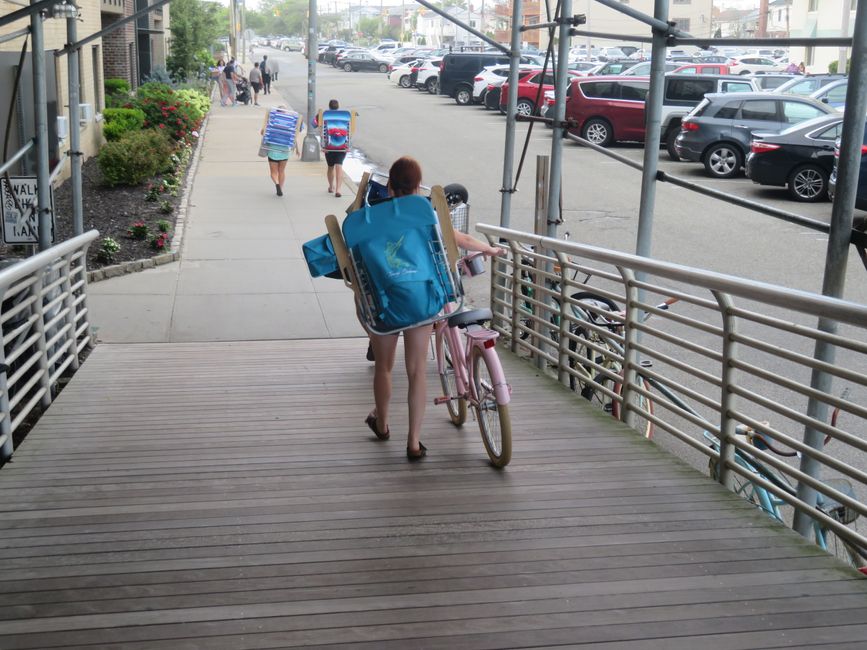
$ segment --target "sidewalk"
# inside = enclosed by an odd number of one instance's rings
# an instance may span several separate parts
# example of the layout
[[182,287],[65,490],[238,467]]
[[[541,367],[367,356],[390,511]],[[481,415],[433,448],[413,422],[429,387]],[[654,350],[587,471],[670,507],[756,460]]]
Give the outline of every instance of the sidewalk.
[[192,188],[179,262],[89,285],[89,304],[100,342],[173,342],[319,338],[364,336],[357,322],[351,293],[339,280],[310,278],[301,251],[301,243],[325,232],[324,217],[330,213],[341,215],[354,196],[353,186],[345,187],[340,200],[326,192],[325,163],[303,163],[293,157],[287,165],[284,197],[277,197],[264,159],[258,157],[259,131],[266,110],[282,100],[277,93],[259,98],[262,106],[213,107]]

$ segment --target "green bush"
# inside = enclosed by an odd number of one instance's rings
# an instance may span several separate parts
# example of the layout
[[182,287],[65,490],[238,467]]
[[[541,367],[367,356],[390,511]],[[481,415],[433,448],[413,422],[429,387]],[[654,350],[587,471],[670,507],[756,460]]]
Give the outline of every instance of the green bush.
[[[838,70],[838,61],[836,60],[829,63],[828,69],[830,74],[836,74]],[[846,73],[849,74],[851,66],[851,59],[847,59]]]
[[193,89],[177,89],[174,94],[178,101],[189,103],[198,113],[197,119],[200,120],[205,116],[210,108],[210,98],[206,94]]
[[145,121],[145,113],[139,109],[117,108],[107,108],[103,110],[103,115],[105,123],[103,128],[104,134],[107,140],[112,141],[119,139],[124,133],[132,131],[137,131],[142,129]]
[[164,170],[171,165],[171,158],[174,148],[172,143],[166,136],[154,129],[148,129],[140,131],[131,131],[121,135],[119,139],[103,146],[99,153],[98,162],[103,178],[104,185],[115,186],[119,185],[134,186]]
[[104,82],[105,95],[124,94],[129,94],[131,89],[128,81],[124,79],[106,79]]

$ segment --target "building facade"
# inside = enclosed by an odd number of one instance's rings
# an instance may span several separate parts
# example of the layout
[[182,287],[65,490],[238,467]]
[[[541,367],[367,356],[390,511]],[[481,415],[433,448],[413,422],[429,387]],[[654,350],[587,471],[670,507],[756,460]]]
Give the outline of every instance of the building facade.
[[[844,35],[853,36],[857,0],[792,0],[790,21],[792,37],[834,37]],[[790,60],[799,62],[803,61],[809,72],[818,73],[827,72],[830,63],[839,59],[839,47],[814,47],[792,46],[790,50]]]

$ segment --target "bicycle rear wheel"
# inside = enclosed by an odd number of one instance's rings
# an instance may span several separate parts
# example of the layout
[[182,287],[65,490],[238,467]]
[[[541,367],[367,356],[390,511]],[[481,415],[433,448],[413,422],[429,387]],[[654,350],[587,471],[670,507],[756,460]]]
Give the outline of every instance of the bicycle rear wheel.
[[867,576],[867,549],[860,548],[838,536],[836,533],[829,529],[822,529],[816,534],[822,538],[817,540],[824,550],[844,562],[848,564]]
[[437,348],[436,353],[438,362],[442,360],[441,366],[439,370],[440,381],[444,395],[449,398],[446,403],[450,419],[455,426],[460,426],[466,421],[467,413],[467,402],[465,398],[459,396],[455,374],[454,361],[456,357],[451,348],[451,343],[446,331],[442,336],[435,337]]
[[490,371],[487,361],[479,347],[474,347],[471,356],[472,380],[475,392],[479,400],[476,412],[484,446],[492,464],[497,467],[503,467],[509,463],[512,449],[511,426],[508,405],[497,403]]

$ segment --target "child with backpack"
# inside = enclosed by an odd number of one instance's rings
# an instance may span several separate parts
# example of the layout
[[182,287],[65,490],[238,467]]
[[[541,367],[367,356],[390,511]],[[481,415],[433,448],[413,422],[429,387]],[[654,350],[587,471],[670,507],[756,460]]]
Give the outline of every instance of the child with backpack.
[[[420,433],[427,401],[426,380],[427,349],[433,325],[429,324],[404,329],[405,364],[409,383],[408,399],[409,415],[409,429],[406,454],[409,461],[414,462],[426,456],[427,448],[420,442]],[[390,436],[388,421],[392,382],[391,374],[395,359],[398,334],[371,334],[370,339],[375,358],[374,387],[375,408],[364,421],[379,440],[387,440]],[[400,197],[418,194],[422,178],[421,168],[417,161],[409,157],[402,157],[393,163],[390,169],[388,186],[390,197]],[[500,255],[503,250],[485,243],[459,231],[454,231],[454,239],[458,247],[471,251],[480,251],[489,256]]]
[[343,171],[342,166],[350,146],[350,138],[355,129],[355,113],[339,109],[339,101],[333,98],[329,103],[329,108],[325,111],[320,110],[314,121],[314,126],[322,129],[322,149],[325,153],[327,168],[328,192],[334,194],[338,199],[342,196],[340,191],[343,179]]

